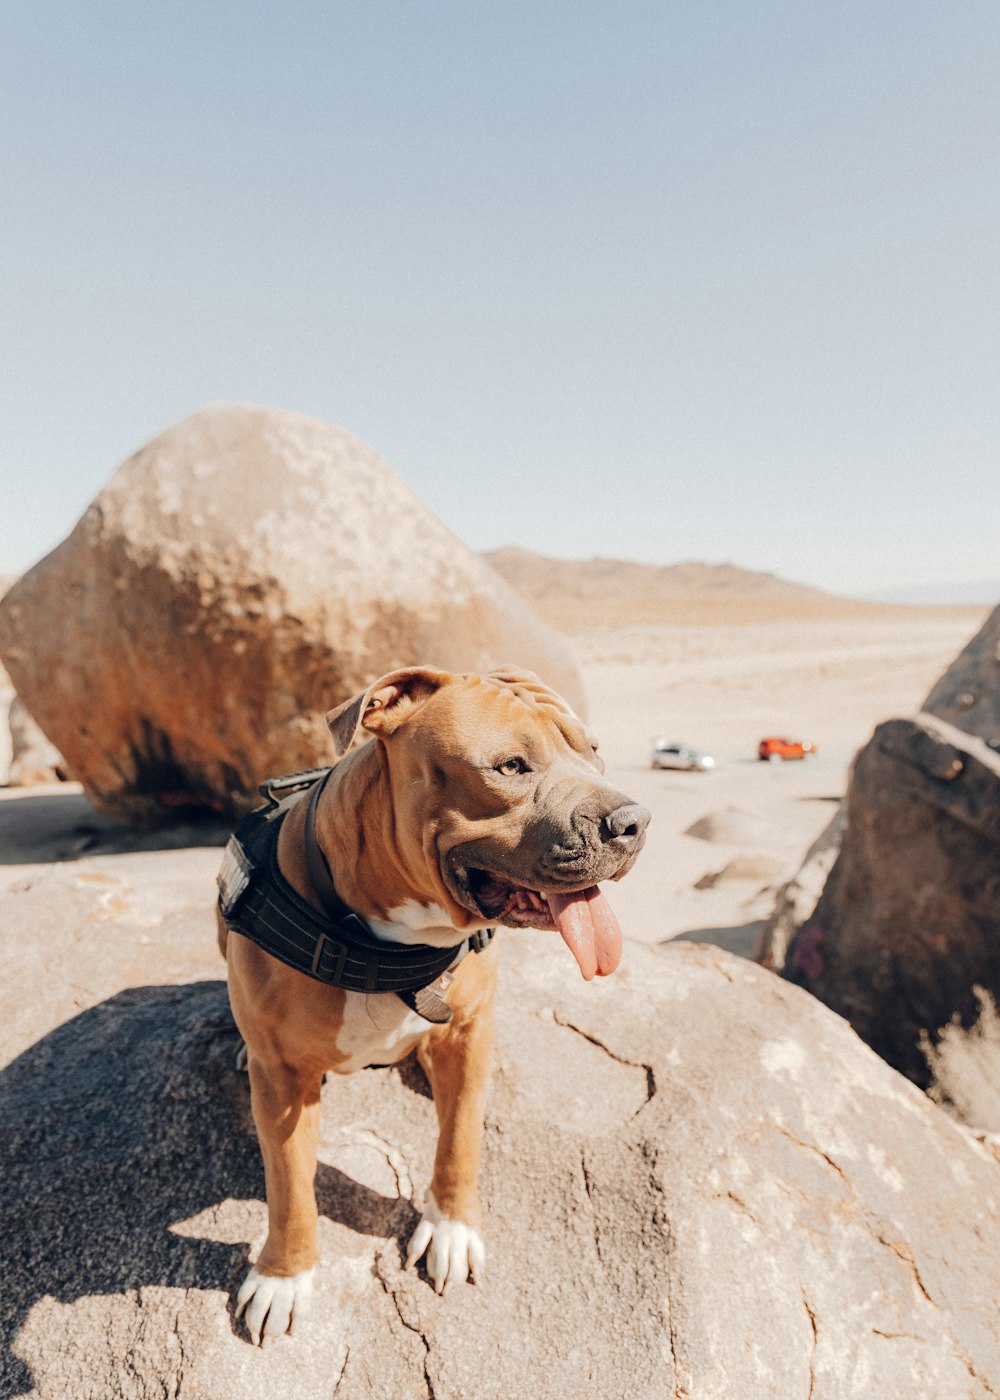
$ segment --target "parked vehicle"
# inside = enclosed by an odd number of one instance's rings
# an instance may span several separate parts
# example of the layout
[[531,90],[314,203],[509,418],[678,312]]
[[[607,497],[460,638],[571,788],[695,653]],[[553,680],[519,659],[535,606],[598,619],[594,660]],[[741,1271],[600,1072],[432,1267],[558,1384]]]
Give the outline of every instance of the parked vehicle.
[[652,768],[670,769],[685,771],[708,771],[715,767],[715,758],[687,745],[656,740],[653,749],[651,763]]
[[767,736],[760,741],[758,748],[758,759],[765,761],[772,761],[794,759],[802,759],[817,752],[817,746],[810,741],[791,740],[785,737]]

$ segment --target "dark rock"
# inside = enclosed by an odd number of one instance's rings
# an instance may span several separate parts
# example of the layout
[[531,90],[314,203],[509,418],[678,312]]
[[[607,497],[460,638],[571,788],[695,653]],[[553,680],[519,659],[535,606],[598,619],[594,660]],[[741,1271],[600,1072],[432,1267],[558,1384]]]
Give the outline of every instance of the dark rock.
[[953,1020],[970,1027],[981,1012],[976,987],[1000,998],[1000,756],[980,740],[942,721],[923,714],[912,720],[891,720],[881,725],[855,760],[847,801],[847,827],[842,848],[813,914],[796,933],[788,949],[783,975],[800,983],[849,1020],[853,1027],[882,1057],[921,1086],[930,1083],[925,1050]]

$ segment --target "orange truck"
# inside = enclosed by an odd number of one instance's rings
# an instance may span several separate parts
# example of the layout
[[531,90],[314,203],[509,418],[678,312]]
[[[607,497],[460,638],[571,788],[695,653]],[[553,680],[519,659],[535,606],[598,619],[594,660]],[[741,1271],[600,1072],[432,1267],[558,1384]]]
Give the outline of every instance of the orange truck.
[[791,740],[785,737],[767,736],[761,740],[758,746],[758,759],[765,761],[776,760],[801,759],[816,753],[817,749],[814,743],[807,741]]

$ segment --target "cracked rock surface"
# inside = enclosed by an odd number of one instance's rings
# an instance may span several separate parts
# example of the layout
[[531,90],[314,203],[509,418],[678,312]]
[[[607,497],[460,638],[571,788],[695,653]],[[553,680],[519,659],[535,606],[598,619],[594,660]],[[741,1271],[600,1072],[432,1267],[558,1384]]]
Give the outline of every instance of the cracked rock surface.
[[217,850],[100,852],[109,829],[98,824],[83,852],[62,836],[61,863],[8,869],[0,912],[15,975],[0,992],[0,1204],[4,1258],[0,1392],[4,1397],[212,1400],[408,1400],[506,1397],[717,1400],[883,1400],[1000,1395],[1000,1166],[919,1092],[870,1052],[840,1019],[799,989],[715,948],[674,943],[661,951],[630,943],[618,974],[586,986],[554,937],[503,930],[498,1059],[487,1112],[483,1176],[486,1279],[437,1297],[422,1275],[401,1269],[401,1254],[424,1199],[436,1139],[433,1105],[413,1064],[326,1083],[317,1184],[323,1254],[312,1315],[299,1336],[254,1350],[232,1317],[231,1296],[265,1234],[262,1170],[212,934],[207,885]]

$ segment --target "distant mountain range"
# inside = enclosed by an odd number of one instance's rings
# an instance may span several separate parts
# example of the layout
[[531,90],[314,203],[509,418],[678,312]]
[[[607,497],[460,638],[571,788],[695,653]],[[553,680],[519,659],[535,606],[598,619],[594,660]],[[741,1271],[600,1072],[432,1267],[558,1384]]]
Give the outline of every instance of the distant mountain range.
[[518,593],[536,604],[556,597],[581,602],[606,601],[610,594],[640,598],[647,604],[679,601],[688,596],[785,600],[830,599],[830,595],[812,587],[783,579],[773,574],[744,569],[730,563],[713,564],[691,561],[662,566],[598,557],[582,561],[553,559],[513,545],[484,553],[482,557],[507,580]]
[[988,583],[969,586],[968,591],[946,586],[891,590],[878,597],[861,598],[836,595],[768,573],[741,568],[731,563],[713,564],[691,561],[662,566],[598,557],[587,560],[559,560],[511,545],[481,555],[542,617],[568,634],[629,624],[736,625],[870,616],[889,606],[981,606],[1000,597],[1000,589]]

